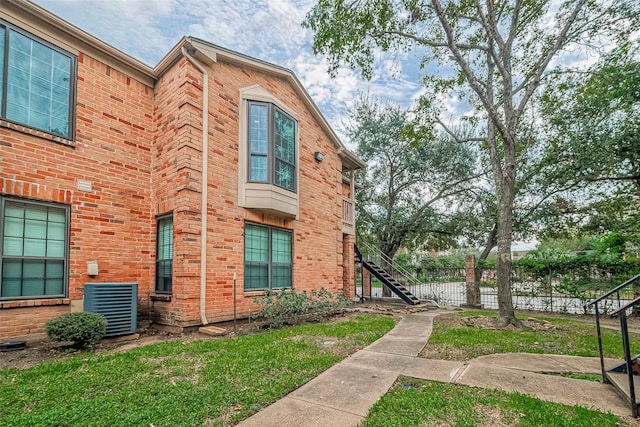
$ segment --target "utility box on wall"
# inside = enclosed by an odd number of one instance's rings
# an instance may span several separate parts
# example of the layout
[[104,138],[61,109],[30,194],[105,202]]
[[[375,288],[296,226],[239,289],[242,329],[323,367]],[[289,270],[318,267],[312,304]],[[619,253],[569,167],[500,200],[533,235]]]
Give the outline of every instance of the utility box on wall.
[[137,314],[137,283],[122,283],[112,282],[110,283],[86,283],[84,289],[84,310],[104,315],[108,321],[106,337],[131,334],[136,332]]

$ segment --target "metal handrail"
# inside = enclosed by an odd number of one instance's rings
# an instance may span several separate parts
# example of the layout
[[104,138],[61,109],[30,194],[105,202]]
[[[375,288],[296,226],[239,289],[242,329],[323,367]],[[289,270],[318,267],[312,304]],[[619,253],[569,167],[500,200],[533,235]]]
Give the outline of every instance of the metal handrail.
[[625,311],[634,306],[640,302],[640,296],[637,296],[637,297],[630,301],[626,304],[610,313],[609,316],[612,318],[617,318],[620,313]]
[[607,298],[613,294],[620,291],[620,290],[639,279],[640,279],[640,274],[639,274],[634,277],[617,286],[599,297],[585,304],[585,308],[586,307],[596,304],[601,301]]
[[638,405],[636,401],[636,395],[633,368],[633,362],[631,354],[627,317],[626,310],[640,302],[640,295],[624,306],[609,314],[613,318],[619,316],[620,320],[623,349],[625,356],[625,364],[627,376],[627,380],[629,385],[629,398],[633,417],[638,417]]
[[629,390],[632,414],[634,417],[638,417],[638,408],[635,397],[635,387],[633,379],[632,365],[632,361],[630,353],[630,346],[628,333],[627,316],[626,311],[640,303],[640,296],[636,296],[635,298],[621,306],[620,291],[624,288],[632,284],[640,279],[640,274],[619,285],[597,298],[584,305],[585,308],[593,305],[594,309],[600,358],[601,367],[603,382],[608,384],[608,380],[604,363],[604,357],[600,321],[599,303],[612,295],[617,294],[616,297],[619,307],[609,314],[611,318],[619,317],[620,318],[623,349],[625,354],[625,361],[629,384]]
[[375,261],[379,261],[380,267],[384,268],[384,264],[391,266],[394,271],[388,273],[396,273],[404,279],[410,282],[414,285],[422,285],[422,283],[403,267],[398,265],[394,265],[393,260],[377,248],[373,246],[368,244],[362,240],[358,240],[358,247],[365,249],[364,254],[377,257],[370,260]]

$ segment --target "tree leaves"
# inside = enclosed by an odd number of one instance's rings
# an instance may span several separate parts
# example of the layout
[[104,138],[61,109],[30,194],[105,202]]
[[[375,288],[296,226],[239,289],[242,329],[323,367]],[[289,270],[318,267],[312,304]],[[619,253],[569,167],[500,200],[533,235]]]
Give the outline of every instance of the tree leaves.
[[358,229],[373,238],[390,258],[400,247],[422,244],[435,234],[448,235],[450,228],[448,221],[460,206],[457,197],[477,184],[476,156],[469,146],[434,136],[432,129],[416,122],[406,110],[391,104],[384,105],[362,98],[356,104],[352,118],[352,123],[346,130],[350,138],[358,144],[357,154],[370,164],[366,174],[359,176],[357,197]]

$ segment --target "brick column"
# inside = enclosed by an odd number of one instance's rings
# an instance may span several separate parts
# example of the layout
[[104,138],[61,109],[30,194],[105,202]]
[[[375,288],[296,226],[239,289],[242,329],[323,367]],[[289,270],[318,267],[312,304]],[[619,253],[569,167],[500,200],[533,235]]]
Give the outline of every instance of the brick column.
[[367,270],[363,268],[362,271],[363,280],[362,287],[362,291],[363,295],[362,296],[366,299],[371,300],[371,273]]
[[343,234],[343,290],[345,297],[349,300],[353,298],[355,294],[355,251],[354,247],[355,241],[355,235]]

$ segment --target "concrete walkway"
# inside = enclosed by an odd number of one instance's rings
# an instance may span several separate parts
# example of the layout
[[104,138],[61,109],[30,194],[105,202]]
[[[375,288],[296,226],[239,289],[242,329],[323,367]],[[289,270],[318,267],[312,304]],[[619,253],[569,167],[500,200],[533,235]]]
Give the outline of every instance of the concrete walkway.
[[[590,381],[569,379],[555,375],[547,375],[542,372],[561,372],[600,373],[599,359],[567,356],[521,354],[497,354],[481,357],[464,362],[423,359],[417,357],[429,338],[432,329],[433,319],[444,311],[427,311],[404,315],[394,329],[366,348],[357,352],[321,374],[310,382],[239,424],[243,427],[264,426],[344,427],[357,425],[366,415],[373,404],[386,393],[400,375],[436,381],[522,392],[544,400],[572,405],[580,405],[624,416],[630,415],[630,409],[616,393],[612,386]],[[606,360],[607,365],[613,365],[616,361]]]

